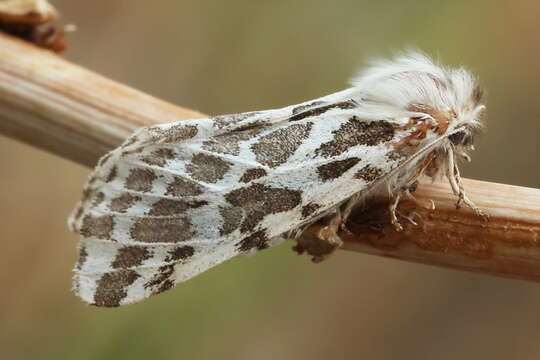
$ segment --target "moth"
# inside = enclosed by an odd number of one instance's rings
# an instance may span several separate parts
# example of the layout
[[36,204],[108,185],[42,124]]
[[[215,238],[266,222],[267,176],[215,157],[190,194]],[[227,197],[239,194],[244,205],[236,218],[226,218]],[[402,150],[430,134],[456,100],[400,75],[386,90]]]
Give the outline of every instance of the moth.
[[475,135],[481,129],[482,93],[472,74],[463,68],[447,69],[420,53],[409,52],[394,59],[376,62],[353,80],[350,88],[318,99],[283,108],[190,120],[147,127],[138,130],[118,148],[101,158],[84,189],[82,199],[69,219],[70,228],[80,234],[79,258],[74,271],[74,291],[85,301],[93,305],[111,307],[133,303],[162,292],[220,263],[239,255],[253,253],[290,239],[302,239],[304,229],[318,220],[326,224],[312,249],[301,244],[297,250],[311,253],[316,261],[322,260],[342,244],[338,233],[355,205],[378,192],[388,193],[391,198],[390,217],[397,230],[401,228],[395,211],[400,198],[410,192],[421,175],[447,177],[459,203],[464,203],[481,213],[465,194],[456,163],[459,158],[468,159]]

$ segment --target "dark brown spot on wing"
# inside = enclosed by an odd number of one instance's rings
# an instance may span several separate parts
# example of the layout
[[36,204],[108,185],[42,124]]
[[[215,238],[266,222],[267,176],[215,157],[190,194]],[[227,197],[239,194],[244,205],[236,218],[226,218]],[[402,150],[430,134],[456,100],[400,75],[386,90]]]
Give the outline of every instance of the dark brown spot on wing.
[[346,172],[357,164],[361,159],[353,157],[346,159],[342,160],[338,160],[322,165],[317,168],[318,175],[321,180],[326,181],[332,180],[340,177]]
[[101,239],[111,239],[112,232],[114,227],[114,221],[112,216],[100,216],[86,215],[83,220],[82,226],[80,230],[80,234],[85,237],[95,237]]
[[184,260],[189,258],[193,256],[195,252],[195,249],[191,246],[181,246],[169,251],[168,254],[169,254],[165,259],[166,262],[176,262],[180,260]]
[[174,281],[170,279],[168,279],[163,282],[160,285],[153,293],[155,295],[161,293],[170,289],[173,287],[174,287]]
[[235,131],[253,131],[262,130],[262,128],[269,125],[270,123],[269,119],[261,119],[254,121],[245,123],[243,126],[239,127],[236,128]]
[[98,179],[97,175],[95,173],[93,174],[92,175],[88,181],[87,186],[90,186],[94,184]]
[[117,177],[117,167],[115,164],[111,169],[106,179],[105,178],[105,182],[109,183]]
[[302,207],[302,216],[304,219],[309,217],[311,216],[318,211],[321,207],[319,204],[311,203],[310,203]]
[[276,167],[286,162],[289,157],[293,155],[298,148],[309,136],[313,123],[306,123],[304,124],[297,124],[282,128],[281,128],[259,138],[257,142],[251,146],[252,151],[255,153],[257,162],[272,167]]
[[157,166],[161,167],[165,166],[168,160],[175,158],[175,152],[171,149],[165,148],[161,148],[163,149],[158,149],[143,157],[141,160],[149,165]]
[[166,291],[174,286],[174,281],[171,279],[174,273],[174,265],[167,265],[159,268],[157,274],[150,280],[142,286],[146,289],[151,288],[153,294],[157,294]]
[[190,201],[167,199],[161,199],[154,203],[151,209],[148,213],[148,215],[155,216],[172,216],[184,213],[187,210],[191,208],[198,208],[207,204],[207,201]]
[[127,247],[120,248],[112,264],[111,264],[113,268],[118,269],[126,269],[132,267],[142,265],[143,261],[151,257],[151,253],[146,247],[142,246],[125,246]]
[[83,202],[87,202],[94,196],[95,190],[95,189],[88,187],[83,188],[82,199]]
[[200,195],[202,192],[200,185],[190,180],[177,176],[175,176],[172,182],[167,187],[166,195],[171,195],[176,197],[189,196],[193,196]]
[[241,240],[237,245],[238,250],[243,252],[248,251],[254,249],[261,250],[265,249],[269,247],[268,242],[269,240],[267,236],[264,231],[258,231]]
[[[308,117],[318,116],[330,110],[335,109],[351,109],[356,107],[359,105],[355,101],[351,100],[342,102],[331,104],[330,105],[322,106],[314,108],[298,113],[290,118],[289,121],[298,121]],[[293,112],[294,114],[294,109]]]
[[229,170],[232,165],[228,162],[215,156],[199,153],[193,156],[191,163],[186,166],[186,169],[193,179],[209,183],[215,183],[222,179]]
[[84,209],[82,205],[80,204],[78,207],[74,216],[74,221],[77,222],[78,222],[82,215],[83,215],[84,211]]
[[93,206],[97,206],[101,204],[104,201],[105,195],[103,192],[98,192],[95,196],[93,201],[92,204]]
[[168,128],[154,127],[148,129],[153,138],[152,141],[156,141],[160,143],[176,143],[193,138],[197,135],[198,131],[197,127],[194,125],[177,124]]
[[384,172],[383,170],[374,166],[370,165],[366,165],[356,173],[354,177],[365,181],[369,183],[370,183],[378,179],[383,176]]
[[82,267],[86,261],[88,254],[85,246],[81,246],[79,250],[79,255],[77,263],[77,269],[82,269]]
[[131,227],[130,234],[134,241],[149,243],[154,243],[158,242],[171,243],[179,242],[187,240],[192,237],[192,233],[191,224],[187,218],[181,217],[177,217],[173,218],[140,218]]
[[250,130],[230,132],[222,135],[216,136],[204,142],[202,146],[203,149],[212,152],[224,154],[235,155],[239,155],[240,151],[240,143],[247,140],[251,139],[261,132],[261,129],[250,129]]
[[150,169],[135,168],[137,169],[131,169],[130,174],[126,180],[126,188],[136,191],[143,192],[150,192],[152,189],[153,181],[157,179],[157,177],[153,171]]
[[220,214],[223,220],[223,223],[220,229],[220,235],[222,236],[227,235],[231,233],[239,227],[241,222],[243,218],[243,210],[238,207],[226,207],[228,208],[220,207]]
[[400,162],[406,159],[407,157],[408,156],[404,153],[398,150],[393,150],[389,152],[388,152],[386,156],[387,158],[393,162]]
[[267,174],[266,170],[265,170],[261,168],[253,168],[245,171],[241,178],[240,177],[240,182],[247,183],[253,180],[266,176]]
[[235,124],[242,121],[259,114],[261,113],[257,111],[252,111],[254,112],[249,112],[236,114],[220,115],[212,118],[214,124],[217,128],[221,129],[228,125]]
[[136,201],[140,201],[142,199],[138,196],[135,196],[128,193],[124,193],[118,197],[113,199],[109,205],[109,209],[116,212],[125,213]]
[[109,307],[115,307],[120,305],[121,300],[127,296],[127,287],[134,283],[140,276],[138,273],[132,270],[122,270],[114,272],[106,273],[97,281],[97,288],[94,297],[94,305]]
[[373,146],[389,141],[394,137],[394,128],[392,124],[384,120],[374,121],[363,121],[353,116],[349,121],[343,124],[339,129],[332,132],[334,136],[332,140],[321,145],[316,151],[316,155],[328,158],[340,155],[352,147],[360,145]]
[[241,231],[246,232],[252,230],[266,215],[288,211],[293,209],[301,203],[302,192],[297,190],[284,189],[271,187],[260,184],[253,184],[248,187],[234,190],[225,196],[226,200],[231,204],[244,210],[245,214],[245,219],[241,226]]
[[324,102],[322,101],[316,101],[303,105],[298,106],[294,108],[293,107],[292,114],[295,115],[302,112],[303,112],[308,109],[312,108],[316,106],[324,104]]

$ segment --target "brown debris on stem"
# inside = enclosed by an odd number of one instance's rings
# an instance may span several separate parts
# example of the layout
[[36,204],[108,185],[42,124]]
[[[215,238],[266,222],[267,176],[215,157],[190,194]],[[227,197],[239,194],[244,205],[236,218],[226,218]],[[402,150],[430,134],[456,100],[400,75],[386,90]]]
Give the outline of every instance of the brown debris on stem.
[[35,44],[40,47],[45,48],[57,53],[61,53],[67,49],[65,38],[66,33],[74,31],[75,25],[68,25],[61,27],[51,25],[47,25],[58,19],[59,14],[55,8],[46,0],[6,0],[0,2],[0,31],[22,39]]

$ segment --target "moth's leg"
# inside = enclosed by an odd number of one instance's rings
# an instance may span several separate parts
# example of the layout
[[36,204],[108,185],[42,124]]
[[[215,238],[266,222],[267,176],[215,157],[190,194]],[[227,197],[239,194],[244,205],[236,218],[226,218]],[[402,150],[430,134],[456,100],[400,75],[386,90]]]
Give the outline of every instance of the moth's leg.
[[[402,188],[401,194],[401,198],[405,197],[415,201],[417,201],[413,194],[416,190],[418,186],[418,181],[416,176],[408,185]],[[396,214],[397,214],[408,221],[415,226],[419,225],[418,224],[413,218],[414,216],[414,212],[412,216],[408,216],[397,211],[397,205],[399,205],[400,204],[396,204]]]
[[416,226],[418,226],[418,223],[412,218],[417,214],[413,212],[412,215],[406,216],[408,215],[403,214],[398,211],[397,210],[397,214],[408,221],[409,222],[413,225]]
[[477,215],[487,218],[489,216],[473,203],[473,201],[469,199],[465,192],[459,170],[455,162],[454,151],[452,147],[448,148],[449,155],[446,174],[449,181],[451,187],[455,195],[458,196],[458,200],[456,204],[456,208],[460,208],[463,203],[470,207]]
[[357,195],[355,195],[348,200],[347,201],[341,212],[342,222],[342,223],[346,222],[346,221],[348,218],[357,201]]
[[341,220],[340,229],[349,233],[351,232],[346,228],[346,223],[352,211],[357,204],[359,200],[359,195],[354,195],[346,202],[341,211]]
[[422,175],[423,169],[415,175],[407,184],[401,187],[393,199],[389,206],[390,217],[391,223],[398,232],[403,230],[403,227],[400,223],[397,217],[398,214],[407,220],[411,223],[416,226],[417,224],[411,217],[405,216],[399,213],[397,210],[400,200],[404,197],[410,198],[416,200],[412,194],[416,191],[418,184],[418,178]]
[[400,189],[398,193],[395,196],[394,200],[390,203],[389,208],[391,224],[394,226],[395,230],[399,232],[403,230],[403,226],[400,224],[396,214],[398,205],[400,200],[403,193],[403,189]]
[[335,214],[329,216],[308,228],[297,240],[297,245],[292,249],[299,254],[301,254],[305,252],[312,256],[312,261],[316,263],[320,262],[326,259],[334,253],[334,251],[341,247],[343,243],[338,234],[342,221],[341,211],[337,209]]

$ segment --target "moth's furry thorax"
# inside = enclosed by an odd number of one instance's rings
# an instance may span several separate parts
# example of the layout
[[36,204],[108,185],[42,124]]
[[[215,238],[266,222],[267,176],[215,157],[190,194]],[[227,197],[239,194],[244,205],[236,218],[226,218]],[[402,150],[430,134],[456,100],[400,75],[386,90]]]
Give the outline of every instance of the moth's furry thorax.
[[448,135],[459,131],[461,135],[451,136],[450,140],[456,145],[469,145],[475,133],[481,126],[480,119],[485,107],[481,104],[482,98],[482,92],[474,76],[467,70],[463,68],[451,69],[443,67],[421,53],[411,52],[392,60],[381,60],[373,62],[373,66],[362,72],[352,81],[357,97],[365,103],[365,107],[371,111],[393,114],[395,118],[408,118],[416,116],[432,119],[436,123],[439,135]]

